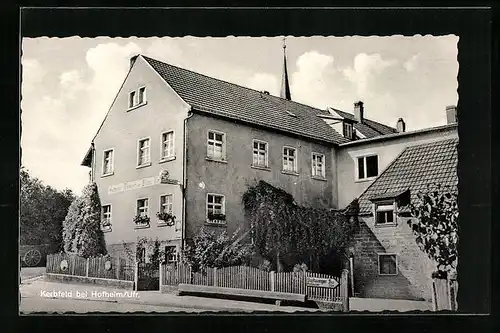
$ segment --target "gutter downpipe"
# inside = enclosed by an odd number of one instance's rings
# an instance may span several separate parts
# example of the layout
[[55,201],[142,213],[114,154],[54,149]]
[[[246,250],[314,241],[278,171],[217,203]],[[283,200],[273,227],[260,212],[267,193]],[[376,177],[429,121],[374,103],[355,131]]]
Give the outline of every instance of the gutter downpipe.
[[181,188],[182,194],[182,214],[181,235],[181,250],[184,250],[186,238],[186,230],[185,226],[186,222],[186,198],[187,176],[186,168],[187,164],[187,122],[193,115],[193,108],[192,105],[188,112],[188,116],[184,120],[184,140],[183,144],[184,148],[183,155],[183,177],[182,190]]
[[91,172],[91,183],[94,183],[95,181],[95,162],[96,164],[95,157],[95,146],[94,142],[91,143],[92,155]]

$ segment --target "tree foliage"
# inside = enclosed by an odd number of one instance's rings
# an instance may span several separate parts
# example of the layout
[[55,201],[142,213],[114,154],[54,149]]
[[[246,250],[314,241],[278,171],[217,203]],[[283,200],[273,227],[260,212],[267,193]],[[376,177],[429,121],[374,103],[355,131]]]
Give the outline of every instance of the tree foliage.
[[458,241],[458,222],[459,218],[458,203],[458,194],[456,188],[444,187],[438,184],[433,184],[428,186],[426,190],[417,193],[417,198],[410,205],[411,215],[415,218],[407,221],[416,236],[416,241],[419,246],[431,259],[437,263],[437,273],[443,273],[438,275],[444,276],[455,271],[457,266],[458,258],[458,253],[457,249]]
[[74,253],[85,258],[95,256],[101,255],[106,253],[103,236],[101,229],[101,206],[96,183],[92,183],[84,187],[82,195],[74,200],[69,208],[68,213],[63,224],[63,229],[64,251],[68,253]]
[[33,245],[48,244],[55,250],[59,249],[62,244],[62,226],[69,207],[74,198],[72,191],[68,189],[59,191],[49,186],[44,185],[38,178],[31,176],[25,168],[21,168],[20,175],[20,244]]
[[200,232],[193,238],[192,243],[187,245],[182,254],[182,261],[190,265],[194,271],[200,271],[207,267],[224,267],[249,263],[253,255],[253,250],[251,244],[242,241],[238,230],[229,236],[226,231],[218,232],[218,231],[201,228]]
[[246,215],[251,224],[252,236],[259,254],[271,262],[276,262],[278,256],[286,256],[291,257],[297,262],[302,258],[312,258],[316,263],[333,251],[338,254],[342,254],[348,245],[355,230],[357,214],[359,210],[356,199],[350,206],[349,210],[343,211],[336,211],[331,209],[306,207],[298,205],[290,194],[263,181],[259,181],[256,185],[249,185],[242,198]]

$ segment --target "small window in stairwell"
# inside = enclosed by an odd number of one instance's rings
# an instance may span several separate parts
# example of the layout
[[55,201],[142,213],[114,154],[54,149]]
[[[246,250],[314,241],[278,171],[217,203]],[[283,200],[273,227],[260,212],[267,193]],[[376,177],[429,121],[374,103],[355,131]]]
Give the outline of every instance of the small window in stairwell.
[[370,155],[366,156],[358,157],[356,165],[357,169],[357,179],[360,180],[373,178],[378,176],[378,155]]
[[397,262],[397,258],[396,254],[380,254],[378,255],[379,267],[379,275],[397,275],[398,273]]

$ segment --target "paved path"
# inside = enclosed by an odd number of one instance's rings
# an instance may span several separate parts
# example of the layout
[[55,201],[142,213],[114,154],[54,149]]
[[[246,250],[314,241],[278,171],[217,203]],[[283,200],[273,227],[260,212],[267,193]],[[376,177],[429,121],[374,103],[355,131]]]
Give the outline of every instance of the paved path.
[[42,279],[36,279],[21,284],[20,289],[21,298],[20,311],[24,312],[43,311],[54,311],[58,312],[71,311],[82,313],[94,311],[118,312],[139,311],[155,311],[159,312],[180,311],[192,312],[215,311],[240,312],[265,311],[293,312],[300,311],[320,311],[316,309],[298,307],[278,306],[272,304],[265,304],[259,303],[190,296],[181,296],[153,291],[143,291],[135,292],[119,289],[89,285],[48,282]]
[[23,281],[27,279],[34,278],[39,276],[43,276],[45,272],[45,267],[22,267],[20,272],[21,280]]

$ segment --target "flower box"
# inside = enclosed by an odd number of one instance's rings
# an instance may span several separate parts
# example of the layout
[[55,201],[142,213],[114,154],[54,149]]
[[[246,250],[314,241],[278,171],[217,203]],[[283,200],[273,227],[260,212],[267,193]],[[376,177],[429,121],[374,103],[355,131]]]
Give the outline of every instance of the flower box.
[[136,215],[133,220],[136,225],[149,225],[150,221],[150,218],[147,216]]
[[207,217],[209,223],[217,223],[221,224],[225,223],[226,219],[226,215],[225,214],[215,213],[209,212]]
[[156,216],[167,225],[174,225],[175,223],[176,216],[174,215],[170,212],[157,212]]

